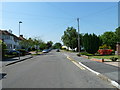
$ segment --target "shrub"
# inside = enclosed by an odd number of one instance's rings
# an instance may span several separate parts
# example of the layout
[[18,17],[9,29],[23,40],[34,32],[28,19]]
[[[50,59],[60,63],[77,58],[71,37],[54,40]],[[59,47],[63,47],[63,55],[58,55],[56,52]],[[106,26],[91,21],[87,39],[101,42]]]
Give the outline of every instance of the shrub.
[[111,54],[114,55],[115,55],[115,49],[114,51],[113,49]]
[[100,55],[108,55],[112,54],[112,51],[114,50],[110,49],[99,49],[98,51]]
[[114,57],[109,58],[113,61],[117,61],[118,58]]
[[99,49],[111,49],[111,47],[105,44],[101,46],[100,45]]
[[1,39],[0,41],[0,48],[2,51],[2,57],[6,56],[5,55],[4,49],[5,50],[7,46]]
[[77,53],[77,56],[81,56],[80,52],[78,55]]
[[66,48],[61,48],[62,50],[66,50]]
[[66,51],[69,51],[69,49],[66,49]]
[[79,54],[83,55],[87,55],[89,53],[85,52],[82,52]]
[[21,52],[23,56],[26,55],[27,51],[24,49],[17,49],[17,51]]
[[82,52],[79,54],[84,55],[91,56],[94,55],[86,52]]

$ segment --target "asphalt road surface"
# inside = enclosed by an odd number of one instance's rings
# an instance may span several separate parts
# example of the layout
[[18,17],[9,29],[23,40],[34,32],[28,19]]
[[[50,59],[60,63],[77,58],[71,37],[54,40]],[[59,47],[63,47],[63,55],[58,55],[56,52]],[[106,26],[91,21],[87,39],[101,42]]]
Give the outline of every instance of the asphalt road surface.
[[77,65],[68,59],[64,53],[60,52],[55,52],[57,51],[53,50],[45,55],[43,55],[37,56],[31,59],[14,64],[3,68],[3,72],[6,72],[7,75],[2,79],[2,84],[3,88],[116,88],[111,85],[111,84],[106,81],[105,81],[98,77],[94,74],[83,68],[78,67]]

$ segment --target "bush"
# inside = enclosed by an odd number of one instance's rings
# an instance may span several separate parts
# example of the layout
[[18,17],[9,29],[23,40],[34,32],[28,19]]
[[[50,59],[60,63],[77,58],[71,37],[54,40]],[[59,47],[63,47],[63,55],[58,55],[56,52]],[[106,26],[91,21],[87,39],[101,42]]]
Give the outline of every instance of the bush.
[[82,52],[80,53],[81,55],[92,56],[94,54],[90,54],[86,52]]
[[81,56],[80,52],[78,55],[77,53],[77,56]]
[[66,48],[61,48],[62,50],[66,50]]
[[110,49],[99,49],[98,51],[100,55],[108,55],[112,54],[112,51],[114,50]]
[[27,54],[27,51],[24,49],[17,49],[17,51],[21,52],[23,56]]
[[115,55],[115,49],[114,51],[113,49],[111,54],[114,55]]
[[79,54],[83,55],[87,55],[89,53],[85,52],[82,52]]
[[118,58],[114,57],[109,58],[113,61],[117,61]]
[[111,47],[105,44],[101,46],[100,45],[99,49],[111,49]]
[[69,49],[66,49],[66,51],[69,51]]

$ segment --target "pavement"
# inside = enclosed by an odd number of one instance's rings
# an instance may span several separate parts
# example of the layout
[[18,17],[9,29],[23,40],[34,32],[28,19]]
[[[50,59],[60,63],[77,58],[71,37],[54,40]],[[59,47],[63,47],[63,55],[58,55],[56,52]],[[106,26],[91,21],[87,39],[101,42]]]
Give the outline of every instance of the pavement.
[[24,60],[32,58],[34,56],[28,55],[24,55],[26,56],[20,56],[20,58],[18,57],[11,58],[5,59],[1,61],[0,62],[0,68],[4,67],[5,66],[13,64]]
[[78,53],[69,53],[69,52],[65,55],[67,55],[79,63],[80,63],[84,66],[90,69],[91,71],[96,72],[105,77],[106,78],[108,78],[106,80],[114,81],[117,87],[119,87],[120,90],[120,76],[119,78],[120,74],[120,71],[119,62],[106,62],[102,63],[102,62],[93,61],[89,59],[81,57],[78,57],[76,54]]

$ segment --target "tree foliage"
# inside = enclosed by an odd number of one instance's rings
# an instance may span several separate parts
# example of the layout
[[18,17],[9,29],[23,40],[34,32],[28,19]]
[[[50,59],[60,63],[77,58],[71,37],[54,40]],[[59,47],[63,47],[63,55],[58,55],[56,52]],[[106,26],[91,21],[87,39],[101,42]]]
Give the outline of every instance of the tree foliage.
[[86,51],[87,52],[91,54],[93,54],[97,52],[99,48],[100,44],[100,39],[97,35],[93,34],[90,34],[86,33],[83,37],[83,45]]
[[7,46],[1,39],[0,41],[0,49],[2,49],[2,57],[4,57],[5,53],[5,48],[6,50]]
[[55,43],[53,47],[55,49],[61,49],[62,45],[62,44],[58,42],[59,43]]
[[106,44],[107,46],[111,46],[112,49],[115,49],[116,48],[117,36],[115,32],[109,31],[111,32],[105,32],[102,36],[101,34],[101,38],[103,42],[103,44]]
[[77,40],[78,34],[79,33],[77,33],[75,28],[71,27],[69,27],[65,30],[67,31],[64,31],[64,34],[61,39],[63,42],[65,46],[66,44],[66,46],[71,48],[72,49],[76,48],[78,44],[78,40],[77,42],[78,38]]
[[34,42],[33,39],[29,38],[30,39],[26,39],[19,42],[21,43],[19,43],[22,47],[23,48],[27,49],[28,48],[32,48],[34,46]]
[[42,42],[40,45],[40,50],[42,50],[46,49],[47,45],[46,43]]
[[[20,41],[20,46],[21,44],[22,48],[26,49],[30,49],[31,51],[31,49],[36,50],[34,49],[39,49],[40,47],[43,48],[46,47],[46,44],[40,39],[36,37],[35,38],[31,38]],[[44,44],[44,47],[43,46]]]
[[120,42],[120,27],[116,28],[116,29],[115,33],[117,38],[117,42]]
[[52,47],[53,42],[52,41],[48,41],[46,45],[47,50],[48,49]]

